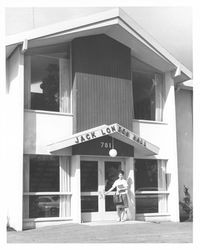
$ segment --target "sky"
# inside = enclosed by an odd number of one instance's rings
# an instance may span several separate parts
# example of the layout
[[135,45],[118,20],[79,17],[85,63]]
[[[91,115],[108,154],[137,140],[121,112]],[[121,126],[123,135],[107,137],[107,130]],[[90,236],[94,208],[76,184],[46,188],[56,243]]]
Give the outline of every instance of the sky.
[[[134,7],[120,7],[130,16],[163,47],[191,71],[193,67],[192,62],[192,8],[190,7]],[[56,7],[58,8],[52,7],[23,8],[19,7],[17,8],[6,8],[5,17],[6,35],[10,35],[31,29],[79,17],[95,13],[113,8],[114,7]]]

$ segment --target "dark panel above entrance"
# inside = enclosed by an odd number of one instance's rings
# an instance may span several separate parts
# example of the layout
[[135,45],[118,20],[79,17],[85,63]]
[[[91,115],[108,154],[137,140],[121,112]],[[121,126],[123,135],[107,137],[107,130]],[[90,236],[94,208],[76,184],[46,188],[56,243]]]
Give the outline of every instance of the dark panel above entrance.
[[130,49],[117,41],[105,35],[92,36],[79,38],[72,41],[72,51],[73,89],[73,104],[74,123],[73,132],[75,133],[104,124],[111,124],[116,122],[131,130],[132,126],[133,104],[131,73],[131,62]]

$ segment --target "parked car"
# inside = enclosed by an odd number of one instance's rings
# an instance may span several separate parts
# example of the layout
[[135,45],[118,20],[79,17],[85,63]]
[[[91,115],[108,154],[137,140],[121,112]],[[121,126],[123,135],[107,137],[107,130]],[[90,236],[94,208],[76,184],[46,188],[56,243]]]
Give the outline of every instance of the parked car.
[[59,197],[57,196],[39,196],[36,201],[37,206],[40,211],[45,217],[49,216],[54,217],[59,216]]

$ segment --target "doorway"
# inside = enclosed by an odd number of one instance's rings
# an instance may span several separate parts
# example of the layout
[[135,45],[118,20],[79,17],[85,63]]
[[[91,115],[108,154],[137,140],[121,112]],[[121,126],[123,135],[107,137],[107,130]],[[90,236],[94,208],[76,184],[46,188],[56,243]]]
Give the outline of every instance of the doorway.
[[81,161],[81,212],[82,221],[84,222],[104,220],[116,220],[116,210],[115,206],[113,202],[113,196],[116,190],[114,190],[104,197],[103,195],[104,191],[106,191],[110,189],[114,182],[118,177],[119,170],[125,170],[125,163],[123,159],[91,159],[84,158]]

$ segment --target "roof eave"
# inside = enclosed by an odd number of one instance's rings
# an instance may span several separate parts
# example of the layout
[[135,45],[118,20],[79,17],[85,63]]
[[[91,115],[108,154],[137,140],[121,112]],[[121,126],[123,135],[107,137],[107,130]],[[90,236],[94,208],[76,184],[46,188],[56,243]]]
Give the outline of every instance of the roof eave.
[[[136,39],[142,44],[140,45],[151,53],[149,54],[156,56],[159,60],[163,62],[165,66],[160,70],[165,71],[169,70],[171,71],[179,69],[180,71],[180,75],[174,78],[176,83],[182,82],[188,80],[192,78],[192,73],[183,65],[177,60],[166,50],[162,47],[146,32],[131,18],[120,8],[116,8],[96,14],[55,24],[35,29],[25,32],[7,37],[6,41],[7,51],[7,58],[19,44],[23,44],[25,39],[29,41],[29,45],[31,43],[36,45],[41,42],[41,43],[48,39],[62,38],[64,36],[72,36],[72,33],[78,35],[90,34],[89,31],[94,32],[99,28],[99,32],[103,32],[111,37],[116,35],[115,33],[113,36],[113,28],[108,30],[109,27],[117,27],[121,29],[126,30],[126,34],[129,34],[132,39]],[[107,27],[107,29],[103,29],[103,27]],[[122,35],[119,39],[122,39]],[[157,61],[157,67],[159,64]]]

